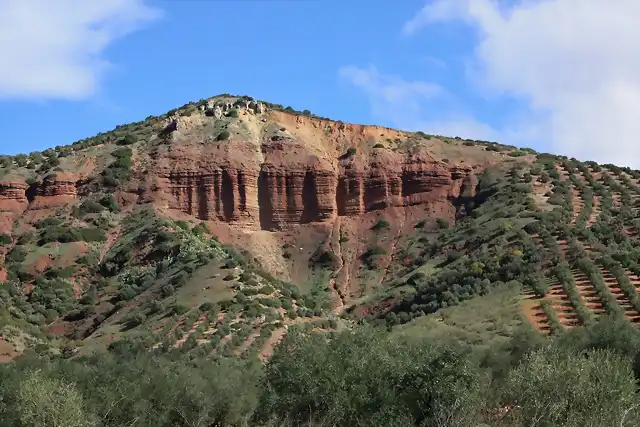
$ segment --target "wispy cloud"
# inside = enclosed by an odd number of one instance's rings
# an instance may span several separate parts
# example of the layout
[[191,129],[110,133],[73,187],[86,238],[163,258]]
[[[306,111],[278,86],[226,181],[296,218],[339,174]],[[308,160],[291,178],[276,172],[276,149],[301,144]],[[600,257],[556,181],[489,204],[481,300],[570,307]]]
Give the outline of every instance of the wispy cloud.
[[433,23],[464,22],[478,29],[472,71],[483,92],[518,99],[527,109],[528,113],[521,117],[519,123],[508,123],[509,128],[523,127],[527,133],[534,129],[537,136],[548,139],[555,150],[572,156],[640,167],[640,45],[634,41],[640,39],[640,29],[636,19],[640,14],[640,3],[636,0],[558,0],[501,2],[489,0],[436,0],[429,3],[404,25],[403,34],[410,35]]
[[146,4],[144,0],[103,0],[97,1],[75,0],[0,0],[0,49],[2,53],[0,64],[0,99],[26,99],[31,100],[54,99],[84,99],[97,92],[102,77],[111,65],[104,55],[105,49],[115,41],[161,17],[161,11]]
[[[452,95],[443,87],[437,84],[423,81],[410,81],[394,75],[381,73],[376,67],[371,65],[366,68],[361,68],[352,65],[344,67],[339,70],[339,75],[342,81],[360,89],[367,97],[372,109],[372,114],[380,119],[390,121],[395,126],[404,130],[415,131],[421,130],[427,133],[436,134],[458,136],[466,138],[483,139],[495,138],[497,134],[495,130],[488,125],[477,121],[460,111],[446,107],[454,101]],[[439,111],[437,117],[430,118],[428,112],[435,108]]]

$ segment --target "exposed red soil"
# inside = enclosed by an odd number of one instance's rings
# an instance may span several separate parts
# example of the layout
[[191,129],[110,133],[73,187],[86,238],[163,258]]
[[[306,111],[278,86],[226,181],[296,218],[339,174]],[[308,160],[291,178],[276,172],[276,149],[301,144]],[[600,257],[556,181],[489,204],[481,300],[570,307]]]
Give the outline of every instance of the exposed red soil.
[[99,265],[104,259],[104,258],[111,248],[114,246],[121,234],[121,227],[117,227],[117,228],[110,232],[107,237],[107,240],[103,246],[100,253],[98,263]]
[[0,336],[0,363],[6,363],[11,361],[20,354],[13,345]]
[[206,313],[201,314],[192,325],[188,331],[184,333],[182,337],[177,341],[175,342],[174,347],[175,348],[181,347],[196,330],[205,320],[207,317],[208,313],[204,312]]

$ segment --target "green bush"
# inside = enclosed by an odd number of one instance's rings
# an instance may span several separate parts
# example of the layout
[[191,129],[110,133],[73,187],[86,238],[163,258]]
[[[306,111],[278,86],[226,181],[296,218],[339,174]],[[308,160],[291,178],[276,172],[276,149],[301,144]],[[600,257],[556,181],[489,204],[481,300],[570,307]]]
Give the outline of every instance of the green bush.
[[81,203],[81,204],[79,208],[79,214],[82,216],[86,214],[99,213],[101,213],[104,209],[103,205],[97,203],[90,200],[86,200]]
[[0,234],[0,245],[7,245],[12,243],[13,241],[10,235],[6,234]]
[[230,137],[230,132],[227,130],[223,130],[217,135],[216,140],[221,141],[228,140]]
[[444,218],[437,218],[436,221],[437,224],[439,229],[443,230],[449,228],[449,221]]
[[112,195],[106,195],[100,200],[100,204],[112,212],[118,212],[119,210],[119,206],[116,201],[114,196]]
[[127,145],[131,145],[137,142],[139,140],[138,139],[137,135],[133,134],[127,134],[117,142],[117,145],[121,145],[125,146]]
[[379,231],[383,229],[388,229],[391,227],[390,226],[389,222],[383,219],[381,219],[377,222],[371,228],[371,230],[375,231]]
[[12,250],[6,255],[6,260],[9,262],[13,262],[18,263],[22,262],[26,259],[27,253],[26,249],[24,247],[20,246],[14,246]]
[[507,154],[511,157],[519,157],[527,155],[528,153],[524,151],[520,150],[516,150],[509,153]]

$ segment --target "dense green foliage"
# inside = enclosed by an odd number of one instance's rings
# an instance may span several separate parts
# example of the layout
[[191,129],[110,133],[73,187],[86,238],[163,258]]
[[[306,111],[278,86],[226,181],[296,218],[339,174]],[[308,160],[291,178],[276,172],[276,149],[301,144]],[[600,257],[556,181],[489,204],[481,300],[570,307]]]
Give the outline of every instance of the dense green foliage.
[[390,335],[383,329],[364,327],[338,334],[328,343],[324,335],[293,332],[287,336],[272,358],[264,367],[257,361],[219,357],[212,360],[203,360],[178,351],[163,355],[150,353],[134,343],[123,341],[111,344],[109,353],[72,359],[26,354],[11,364],[0,366],[0,419],[2,425],[21,426],[214,426],[430,426],[524,426],[633,426],[640,422],[640,398],[637,394],[636,380],[640,372],[640,332],[623,321],[607,320],[587,329],[575,329],[547,340],[524,328],[509,341],[487,348],[445,341],[438,343],[409,335]]

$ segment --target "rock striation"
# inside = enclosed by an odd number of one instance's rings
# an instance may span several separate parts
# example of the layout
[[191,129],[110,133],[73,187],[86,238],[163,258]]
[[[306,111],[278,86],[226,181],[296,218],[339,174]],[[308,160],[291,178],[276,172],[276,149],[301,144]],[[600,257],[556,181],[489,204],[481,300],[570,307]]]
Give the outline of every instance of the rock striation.
[[424,152],[409,156],[388,152],[344,159],[323,157],[312,153],[294,141],[285,142],[269,140],[262,144],[260,156],[253,158],[245,154],[242,161],[234,161],[233,156],[222,153],[209,152],[190,158],[179,150],[160,167],[153,171],[157,179],[155,200],[163,200],[166,208],[175,209],[203,220],[215,220],[262,230],[285,230],[304,224],[329,221],[338,216],[356,216],[381,209],[422,204],[450,204],[473,184],[472,168],[449,165],[436,160]]
[[25,182],[15,181],[8,182],[0,182],[0,212],[7,212],[22,213],[27,207],[29,203],[26,194],[27,190],[29,187]]
[[36,183],[29,185],[23,181],[18,181],[0,182],[0,212],[11,212],[19,215],[28,210],[34,210],[57,207],[69,204],[75,202],[77,195],[77,182],[74,175],[70,173],[60,173],[44,179],[42,183]]
[[35,184],[27,190],[27,197],[30,201],[29,210],[35,210],[53,208],[74,203],[77,197],[77,180],[74,174],[70,173],[64,173],[60,172],[45,178],[42,183]]

